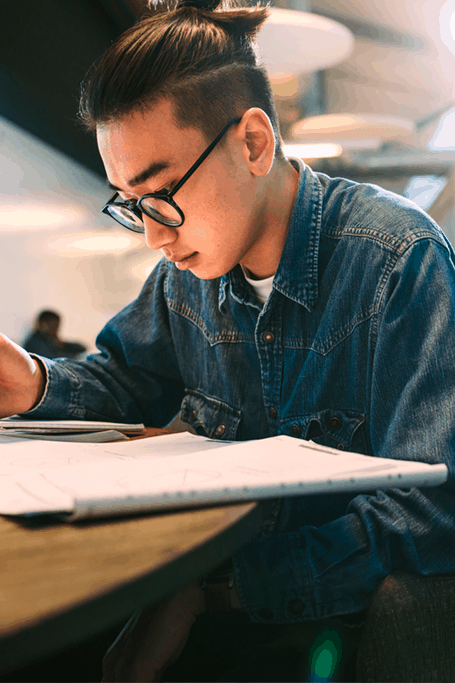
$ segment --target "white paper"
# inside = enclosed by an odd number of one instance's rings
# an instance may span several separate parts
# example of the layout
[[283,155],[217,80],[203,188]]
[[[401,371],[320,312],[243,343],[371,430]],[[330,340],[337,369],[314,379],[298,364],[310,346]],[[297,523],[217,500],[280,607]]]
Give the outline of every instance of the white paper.
[[228,442],[214,442],[209,439],[188,433],[179,433],[142,439],[102,444],[24,440],[6,435],[0,435],[0,476],[11,475],[19,476],[24,472],[45,472],[56,469],[71,468],[78,464],[93,464],[118,461],[129,461],[172,457],[178,455],[201,452],[205,449],[230,446]]
[[172,457],[185,453],[192,453],[205,449],[229,446],[229,442],[214,441],[186,432],[124,442],[104,444],[22,440],[5,432],[0,434],[0,514],[24,514],[69,511],[74,508],[74,496],[72,491],[59,489],[59,483],[52,483],[51,473],[61,469],[69,472],[69,479],[78,483],[78,491],[83,493],[85,484],[89,490],[89,482],[95,475],[94,471],[89,474],[77,473],[76,466],[81,465],[93,466],[102,463],[102,478],[106,478],[109,470],[115,462],[130,462]]
[[49,511],[73,511],[72,519],[89,516],[122,514],[142,510],[159,509],[261,498],[327,492],[433,485],[443,483],[447,477],[447,466],[369,457],[323,447],[291,437],[281,436],[241,443],[215,442],[186,432],[117,444],[90,444],[21,442],[0,447],[0,514],[16,514]]
[[[121,432],[114,430],[106,430],[91,432],[78,432],[74,433],[46,431],[38,432],[35,430],[29,431],[21,429],[19,430],[7,429],[5,443],[7,438],[12,443],[11,437],[16,437],[16,439],[31,439],[49,441],[79,442],[94,443],[101,443],[121,441],[128,441],[130,438]],[[0,433],[0,445],[3,441],[2,438],[6,432]]]
[[12,417],[0,419],[0,430],[17,429],[35,430],[38,432],[45,432],[51,433],[58,432],[80,432],[101,431],[109,429],[114,429],[123,432],[139,432],[145,429],[143,424],[114,423],[110,422],[75,420],[30,420]]

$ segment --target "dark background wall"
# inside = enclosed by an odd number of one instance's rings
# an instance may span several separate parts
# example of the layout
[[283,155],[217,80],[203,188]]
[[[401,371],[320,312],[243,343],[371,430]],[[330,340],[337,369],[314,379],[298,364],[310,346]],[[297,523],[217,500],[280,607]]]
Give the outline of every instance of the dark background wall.
[[80,84],[93,63],[99,59],[111,42],[137,19],[125,0],[0,0],[0,115],[8,119],[62,151],[97,173],[105,176],[93,136],[85,132],[77,121],[78,99]]

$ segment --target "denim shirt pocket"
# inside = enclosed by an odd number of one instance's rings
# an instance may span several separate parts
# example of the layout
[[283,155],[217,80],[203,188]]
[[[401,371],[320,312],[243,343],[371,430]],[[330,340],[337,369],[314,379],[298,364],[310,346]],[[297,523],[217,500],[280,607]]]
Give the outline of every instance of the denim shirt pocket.
[[195,430],[197,434],[217,439],[230,440],[236,440],[237,431],[242,417],[242,413],[224,402],[214,397],[209,397],[202,392],[197,390],[186,390],[184,398],[181,405],[181,419],[191,425]]
[[366,440],[363,427],[365,420],[365,414],[354,411],[334,409],[325,409],[316,413],[295,418],[283,425],[281,433],[288,434],[292,436],[300,436],[306,440],[310,440],[318,444],[342,450],[366,453]]

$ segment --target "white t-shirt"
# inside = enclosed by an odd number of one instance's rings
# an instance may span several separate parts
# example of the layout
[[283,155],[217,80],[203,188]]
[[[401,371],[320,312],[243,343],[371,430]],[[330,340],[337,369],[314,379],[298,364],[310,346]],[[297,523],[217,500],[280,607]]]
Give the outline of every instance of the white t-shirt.
[[259,279],[261,280],[251,278],[250,272],[240,263],[246,280],[252,288],[256,296],[260,302],[264,305],[268,298],[272,290],[272,286],[274,275],[264,279]]

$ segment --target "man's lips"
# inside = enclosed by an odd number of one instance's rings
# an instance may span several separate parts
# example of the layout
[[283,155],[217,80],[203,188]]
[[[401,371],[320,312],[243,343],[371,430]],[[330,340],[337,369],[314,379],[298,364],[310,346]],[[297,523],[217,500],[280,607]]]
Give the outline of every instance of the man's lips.
[[165,255],[168,261],[175,263],[180,262],[180,263],[184,262],[196,254],[198,252],[194,252],[186,256],[178,257],[174,255],[170,256]]

